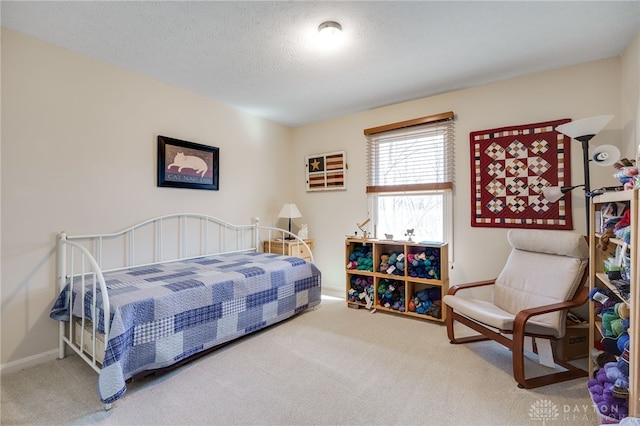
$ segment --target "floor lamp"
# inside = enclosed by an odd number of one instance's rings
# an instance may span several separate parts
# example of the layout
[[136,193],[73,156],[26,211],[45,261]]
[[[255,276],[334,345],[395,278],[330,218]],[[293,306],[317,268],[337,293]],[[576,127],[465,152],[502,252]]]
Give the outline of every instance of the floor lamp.
[[620,153],[617,147],[610,145],[604,145],[595,150],[592,156],[589,155],[589,141],[599,133],[612,119],[614,115],[602,115],[569,122],[558,126],[554,129],[558,132],[581,142],[583,154],[583,163],[584,183],[580,185],[560,187],[547,187],[543,189],[543,196],[550,201],[554,202],[558,200],[567,193],[578,187],[584,187],[585,196],[586,232],[588,236],[590,227],[590,200],[591,192],[590,183],[589,162],[592,161],[601,166],[606,166],[611,165],[619,159]]

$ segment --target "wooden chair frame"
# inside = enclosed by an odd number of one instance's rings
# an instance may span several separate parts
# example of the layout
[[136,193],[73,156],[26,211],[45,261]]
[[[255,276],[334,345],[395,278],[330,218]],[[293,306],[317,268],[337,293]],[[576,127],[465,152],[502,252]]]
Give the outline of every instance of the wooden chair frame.
[[[452,344],[460,344],[488,340],[493,340],[510,349],[513,355],[513,374],[519,388],[531,389],[559,382],[571,380],[588,376],[588,372],[565,361],[557,359],[553,353],[554,363],[568,370],[526,379],[525,373],[524,357],[524,340],[526,336],[551,340],[559,340],[549,336],[534,334],[525,332],[525,327],[528,320],[535,316],[551,312],[559,311],[581,306],[588,300],[589,290],[587,285],[588,271],[588,266],[582,276],[580,285],[573,298],[569,301],[531,308],[520,311],[515,317],[513,330],[497,330],[484,325],[455,312],[450,306],[446,305],[446,325],[448,338]],[[488,280],[454,286],[449,289],[448,294],[452,295],[461,290],[495,284],[495,280]],[[456,338],[454,334],[454,320],[461,323],[481,334]],[[512,339],[505,336],[512,335]]]

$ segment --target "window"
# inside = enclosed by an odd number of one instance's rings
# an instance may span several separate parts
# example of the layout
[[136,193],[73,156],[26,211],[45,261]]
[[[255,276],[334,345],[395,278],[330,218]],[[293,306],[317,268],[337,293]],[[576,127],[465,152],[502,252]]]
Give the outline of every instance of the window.
[[453,188],[454,174],[454,151],[453,112],[436,115],[364,130],[367,140],[367,189],[374,228],[374,238],[384,238],[386,234],[392,234],[394,239],[406,239],[411,234],[408,230],[413,229],[413,241],[444,241],[451,244],[452,224],[451,192]]

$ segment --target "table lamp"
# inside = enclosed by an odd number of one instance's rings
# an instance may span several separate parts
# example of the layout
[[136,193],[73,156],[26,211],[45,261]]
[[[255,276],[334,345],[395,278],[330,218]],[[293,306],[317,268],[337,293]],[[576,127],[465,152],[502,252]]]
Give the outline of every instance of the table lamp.
[[[291,218],[298,218],[303,216],[301,214],[295,203],[290,203],[288,204],[284,204],[278,216],[280,218],[288,218],[288,230],[291,234]],[[293,237],[289,236],[285,239],[293,239]]]

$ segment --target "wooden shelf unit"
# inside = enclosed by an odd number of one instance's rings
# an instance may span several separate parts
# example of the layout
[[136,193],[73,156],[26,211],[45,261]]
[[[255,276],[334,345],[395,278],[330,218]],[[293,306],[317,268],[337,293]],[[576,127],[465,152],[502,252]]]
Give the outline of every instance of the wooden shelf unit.
[[[445,318],[445,311],[440,303],[439,314],[427,308],[428,313],[420,313],[410,310],[411,302],[421,290],[426,290],[423,294],[437,295],[440,301],[447,292],[449,287],[448,264],[448,245],[444,243],[422,244],[406,241],[399,241],[351,238],[347,238],[345,242],[346,288],[346,299],[349,306],[355,308],[368,308],[423,319],[444,322]],[[380,286],[390,284],[396,286],[396,293],[400,288],[403,299],[402,309],[394,309],[393,305],[388,307],[383,305],[384,296],[378,293]],[[433,275],[425,274],[429,277],[411,276],[417,271],[421,273],[423,264],[416,268],[408,262],[409,254],[415,256],[425,252],[425,258],[432,256],[437,259],[437,265],[431,265]],[[400,252],[405,256],[402,261],[404,270],[400,273],[397,267],[395,273],[381,272],[382,256]],[[371,253],[371,266],[367,269],[350,268],[352,253],[364,250]],[[360,285],[369,289],[363,291],[359,290]],[[428,298],[432,303],[438,298]]]
[[[640,261],[638,257],[638,229],[639,224],[638,209],[638,190],[625,190],[627,191],[610,192],[595,196],[591,199],[590,226],[590,278],[589,283],[591,290],[595,287],[610,290],[622,302],[626,303],[630,308],[630,319],[629,334],[630,338],[629,353],[629,416],[640,416],[640,369],[638,365],[640,358],[640,306],[640,296],[639,273]],[[618,247],[624,247],[624,242],[617,238],[610,238],[608,249],[604,252],[597,247],[599,240],[602,235],[597,213],[608,203],[624,203],[630,210],[631,215],[630,222],[631,226],[630,241],[627,247],[627,254],[630,259],[630,288],[629,297],[624,297],[613,283],[612,284],[604,270],[604,263]],[[592,301],[589,305],[590,317],[590,327],[589,340],[590,348],[595,348],[595,342],[601,339],[603,334],[601,318],[595,312],[594,304]],[[594,377],[594,364],[592,360],[589,364],[590,377]]]

